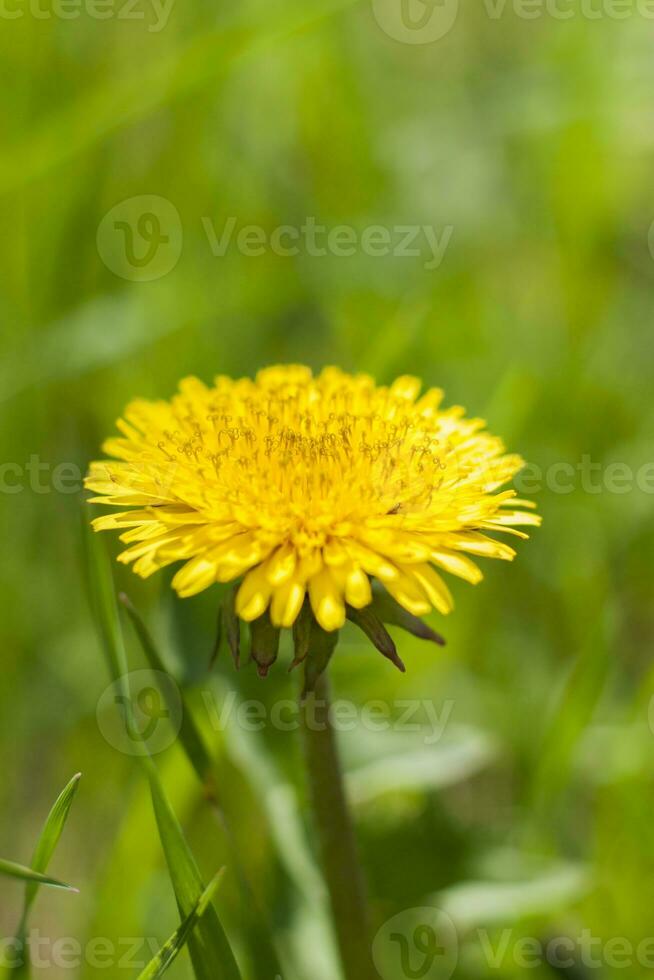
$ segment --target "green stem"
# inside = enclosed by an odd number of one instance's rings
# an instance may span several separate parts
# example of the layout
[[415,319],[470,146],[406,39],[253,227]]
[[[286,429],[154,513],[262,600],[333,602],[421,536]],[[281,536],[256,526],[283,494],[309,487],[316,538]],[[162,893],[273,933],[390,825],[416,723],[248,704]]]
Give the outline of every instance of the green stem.
[[325,879],[327,884],[344,973],[346,980],[372,980],[378,976],[372,965],[368,915],[364,879],[359,861],[353,822],[347,801],[334,730],[331,721],[329,690],[326,672],[317,681],[315,692],[308,695],[303,705],[302,720],[306,762],[315,827],[319,840]]

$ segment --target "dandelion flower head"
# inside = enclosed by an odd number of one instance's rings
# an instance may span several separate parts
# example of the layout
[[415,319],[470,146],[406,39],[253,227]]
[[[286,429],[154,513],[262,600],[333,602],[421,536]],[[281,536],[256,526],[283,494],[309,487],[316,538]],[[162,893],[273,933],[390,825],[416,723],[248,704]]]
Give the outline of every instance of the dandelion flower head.
[[350,375],[330,366],[315,377],[307,367],[295,365],[265,368],[253,379],[218,376],[210,387],[192,376],[183,380],[172,400],[134,400],[117,423],[120,435],[108,439],[102,448],[110,459],[92,463],[85,485],[97,494],[92,502],[119,509],[93,521],[96,530],[117,529],[126,548],[118,558],[143,578],[172,563],[182,562],[171,583],[181,597],[192,596],[216,583],[241,580],[236,599],[236,615],[249,622],[268,613],[274,627],[292,627],[307,597],[316,620],[326,632],[341,628],[348,608],[362,609],[372,602],[371,579],[379,582],[399,605],[414,616],[451,610],[453,602],[442,571],[476,584],[483,576],[473,558],[513,559],[514,548],[492,536],[495,531],[526,538],[520,527],[540,523],[527,502],[506,486],[524,464],[519,456],[506,453],[502,440],[488,433],[482,419],[467,418],[462,407],[441,408],[442,392],[433,387],[420,396],[420,380],[404,375],[389,386],[379,386],[366,374]]

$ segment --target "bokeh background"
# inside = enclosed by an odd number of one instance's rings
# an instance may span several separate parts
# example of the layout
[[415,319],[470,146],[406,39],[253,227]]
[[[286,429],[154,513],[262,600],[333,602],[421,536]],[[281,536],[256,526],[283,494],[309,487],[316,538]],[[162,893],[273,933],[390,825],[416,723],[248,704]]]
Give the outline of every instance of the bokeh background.
[[[371,372],[383,383],[400,373],[417,374],[481,417],[543,475],[526,486],[545,518],[512,565],[486,562],[484,583],[474,588],[455,581],[456,612],[434,625],[449,638],[445,651],[402,637],[403,677],[348,630],[332,670],[337,695],[359,704],[380,699],[399,715],[398,699],[429,699],[447,722],[435,743],[424,732],[358,730],[342,735],[376,928],[406,910],[437,905],[454,919],[461,939],[456,978],[611,978],[625,954],[630,978],[649,975],[654,966],[654,902],[652,591],[653,526],[652,287],[654,22],[639,5],[563,5],[529,18],[514,7],[462,1],[432,43],[413,44],[422,16],[450,16],[418,4],[413,27],[399,29],[399,3],[244,0],[232,6],[203,2],[113,7],[28,5],[3,7],[0,67],[4,106],[0,169],[2,343],[2,463],[0,855],[27,863],[42,821],[62,785],[80,769],[82,785],[51,870],[80,887],[81,895],[41,893],[32,923],[47,937],[165,938],[175,927],[176,911],[141,769],[102,736],[95,710],[109,679],[87,601],[80,476],[131,396],[168,397],[185,374],[250,374],[268,363],[295,361]],[[258,900],[242,898],[230,846],[176,746],[157,757],[162,776],[205,875],[229,866],[217,904],[248,977],[275,980],[264,935],[270,927],[289,957],[283,980],[336,980],[308,813],[297,734],[213,729],[202,693],[272,702],[296,696],[296,680],[279,667],[263,683],[250,666],[236,676],[224,651],[209,674],[217,593],[174,602],[164,574],[145,584],[117,565],[114,576],[148,618],[173,672],[187,689],[219,760],[222,790],[235,816],[234,836]],[[268,245],[252,256],[235,241],[242,226],[301,228],[309,219],[327,228],[383,226],[396,246],[399,226],[429,226],[447,247],[434,268],[423,232],[416,238],[419,255],[351,253],[283,255]],[[571,937],[575,966],[521,965],[514,944],[522,937]],[[0,932],[11,937],[20,911],[21,887],[1,880]],[[79,969],[48,968],[49,977],[108,975],[84,963]],[[215,244],[230,218],[237,231],[221,256]],[[509,936],[504,955],[491,963],[480,934],[496,949]],[[144,663],[126,623],[131,664]],[[191,977],[185,955],[168,975]],[[594,967],[583,950],[582,936],[593,937]],[[109,975],[137,976],[126,962]],[[384,979],[407,976],[391,964]]]

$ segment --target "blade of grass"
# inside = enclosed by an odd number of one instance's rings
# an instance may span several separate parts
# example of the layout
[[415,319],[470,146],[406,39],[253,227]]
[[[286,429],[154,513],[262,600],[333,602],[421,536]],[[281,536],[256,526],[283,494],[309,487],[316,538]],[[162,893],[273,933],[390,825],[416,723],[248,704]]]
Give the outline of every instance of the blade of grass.
[[[235,869],[246,905],[254,910],[257,933],[256,942],[264,949],[268,968],[275,975],[287,975],[280,962],[283,956],[278,948],[268,915],[258,899],[247,875],[234,834],[231,829],[224,805],[219,799],[215,775],[215,765],[210,756],[203,738],[197,727],[187,701],[182,693],[182,721],[179,734],[181,744],[190,762],[203,785],[204,793],[214,812],[227,839],[235,860]],[[126,610],[140,642],[148,663],[155,674],[168,674],[168,670],[147,626],[140,614],[126,594],[122,592],[118,598]],[[159,689],[164,699],[169,692],[163,684]]]
[[[72,803],[77,791],[81,774],[79,773],[73,777],[60,794],[51,809],[40,834],[31,862],[31,869],[39,875],[45,872],[59,841],[68,817]],[[40,882],[30,878],[26,887],[22,914],[16,938],[18,948],[24,951],[26,947],[26,939],[29,914],[37,893]],[[30,971],[29,959],[24,956],[17,964],[8,971],[14,977],[29,977]]]
[[[149,779],[154,811],[164,852],[180,914],[184,919],[189,916],[204,890],[199,870],[175,815],[167,799],[156,768],[147,750],[147,744],[142,742],[143,752],[137,756],[146,770]],[[95,616],[113,679],[122,686],[125,695],[124,706],[129,713],[131,706],[128,678],[128,665],[118,613],[116,597],[107,557],[87,524],[85,528],[87,547],[90,592]],[[228,940],[215,910],[210,905],[187,942],[197,980],[240,980],[240,973]]]
[[[167,799],[156,768],[149,756],[143,756],[142,760],[149,776],[153,807],[173,887],[181,916],[186,919],[192,912],[204,889],[199,870],[178,822]],[[240,973],[230,945],[215,910],[210,905],[188,938],[188,947],[197,980],[239,980]]]
[[[117,945],[121,937],[130,936],[136,931],[141,935],[158,935],[161,942],[180,924],[173,911],[172,925],[163,936],[155,932],[156,923],[143,922],[144,909],[143,896],[146,882],[161,881],[162,869],[161,845],[153,821],[149,783],[138,770],[125,784],[117,820],[110,836],[104,839],[102,862],[95,884],[87,934],[91,936],[102,936]],[[160,778],[164,780],[171,804],[183,826],[197,812],[197,778],[180,752],[171,752],[159,757]],[[77,980],[97,980],[98,972],[91,962],[83,961]],[[217,868],[229,863],[229,856],[221,851],[219,858],[209,858]],[[130,980],[139,972],[135,970],[129,973]],[[164,869],[164,886],[168,875]],[[169,975],[180,970],[176,966]],[[141,963],[141,969],[146,965],[147,959]],[[190,968],[185,972],[192,977]],[[156,945],[148,955],[153,955]]]
[[[182,718],[179,736],[185,751],[194,769],[204,785],[205,791],[211,800],[215,800],[216,796],[212,778],[212,763],[208,750],[196,725],[186,700],[182,694]],[[128,614],[150,667],[157,673],[169,674],[150,633],[142,618],[126,594],[121,592],[118,597]]]
[[[46,820],[38,840],[30,866],[37,872],[45,872],[60,839],[68,817],[70,809],[78,788],[81,773],[77,773],[63,790],[55,802]],[[27,917],[38,891],[38,883],[29,883],[26,889],[22,926],[26,925]]]
[[225,870],[223,867],[216,875],[205,889],[190,913],[180,926],[149,963],[139,976],[138,980],[156,980],[164,974],[187,942],[198,921],[204,914],[216,891],[222,879]]
[[78,893],[78,889],[74,887],[15,862],[2,859],[0,859],[0,875],[19,879],[24,881]]
[[88,503],[82,506],[82,530],[89,599],[93,616],[107,661],[112,680],[121,686],[123,694],[127,694],[126,687],[126,676],[128,672],[127,656],[118,614],[113,581],[106,552],[102,543],[90,527],[90,513]]

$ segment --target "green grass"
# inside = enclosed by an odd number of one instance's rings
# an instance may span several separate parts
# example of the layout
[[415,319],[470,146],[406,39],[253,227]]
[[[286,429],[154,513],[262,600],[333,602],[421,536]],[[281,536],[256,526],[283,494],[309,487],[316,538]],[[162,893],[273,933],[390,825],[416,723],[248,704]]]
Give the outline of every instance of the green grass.
[[[463,4],[454,30],[434,45],[400,45],[380,30],[369,3],[246,2],[227,8],[198,0],[174,6],[165,29],[148,33],[148,21],[22,18],[2,21],[0,64],[5,112],[0,147],[0,249],[3,541],[1,565],[3,680],[0,690],[0,854],[26,863],[49,807],[73,771],[85,775],[48,872],[80,888],[81,897],[41,887],[29,923],[53,940],[73,936],[85,951],[100,936],[125,956],[124,937],[144,937],[130,974],[136,977],[181,923],[140,760],[116,750],[103,736],[95,711],[112,678],[90,609],[77,480],[131,396],[168,397],[182,375],[249,374],[267,363],[292,360],[369,371],[382,381],[414,372],[478,415],[551,480],[528,490],[546,519],[512,564],[486,562],[481,585],[454,584],[456,612],[430,623],[449,640],[445,649],[393,632],[408,673],[401,675],[350,626],[332,664],[334,694],[360,705],[381,700],[400,718],[402,699],[430,699],[446,723],[441,740],[425,745],[424,732],[371,732],[361,725],[342,737],[376,928],[404,910],[437,904],[460,926],[460,980],[550,980],[562,974],[545,965],[527,970],[512,954],[520,937],[591,936],[638,945],[654,934],[653,734],[651,728],[653,493],[595,488],[614,462],[638,471],[652,460],[651,319],[654,263],[647,244],[652,221],[651,22],[634,15],[622,20],[488,18],[483,5]],[[156,769],[199,873],[182,904],[187,915],[218,867],[228,868],[213,905],[245,979],[273,980],[276,961],[285,980],[334,980],[333,940],[308,817],[298,732],[212,726],[212,708],[259,699],[266,705],[297,697],[297,679],[284,671],[289,645],[264,682],[251,664],[236,673],[226,647],[209,673],[220,590],[180,602],[171,597],[166,573],[144,583],[114,563],[115,590],[130,595],[194,719],[193,734],[155,757]],[[235,246],[213,255],[202,218],[220,235],[229,216],[243,225],[301,227],[310,216],[324,226],[423,225],[454,229],[441,266],[429,270],[420,256],[242,254]],[[167,275],[149,282],[123,280],[102,263],[95,240],[101,220],[117,203],[139,195],[161,195],[178,209],[185,237],[179,261]],[[15,935],[23,903],[22,884],[0,878],[0,935]],[[103,636],[106,650],[122,635],[131,669],[150,666],[124,611]],[[188,738],[209,753],[220,808],[207,801]],[[477,930],[486,928],[495,949],[508,927],[512,938],[502,966],[488,966]],[[573,475],[570,492],[556,491],[557,464],[583,465],[584,456],[601,469]],[[193,976],[186,950],[167,970],[172,980]],[[85,958],[68,976],[108,975]],[[612,980],[618,967],[605,964],[581,974]],[[651,972],[636,960],[626,972],[637,980]]]

